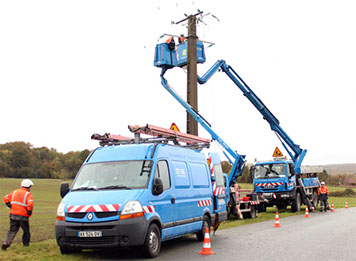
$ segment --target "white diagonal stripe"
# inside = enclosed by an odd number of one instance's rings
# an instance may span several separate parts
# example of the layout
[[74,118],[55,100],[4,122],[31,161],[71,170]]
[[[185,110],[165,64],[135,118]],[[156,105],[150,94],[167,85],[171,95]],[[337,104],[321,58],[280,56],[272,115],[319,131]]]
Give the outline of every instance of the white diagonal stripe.
[[109,211],[116,211],[112,204],[106,204],[105,206],[107,207]]
[[91,207],[91,205],[87,205],[83,207],[80,211],[81,212],[86,212],[87,209]]
[[93,205],[94,208],[96,212],[103,212],[103,211],[99,205]]
[[75,210],[79,207],[81,206],[75,206],[68,212],[75,212]]

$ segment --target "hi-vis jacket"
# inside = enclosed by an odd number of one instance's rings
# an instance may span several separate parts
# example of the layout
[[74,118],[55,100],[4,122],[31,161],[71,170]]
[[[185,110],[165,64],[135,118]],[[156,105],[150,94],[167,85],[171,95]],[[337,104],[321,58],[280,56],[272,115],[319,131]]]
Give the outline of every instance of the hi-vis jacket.
[[329,191],[327,187],[325,185],[324,187],[320,187],[318,191],[318,195],[322,194],[326,194],[329,195]]
[[10,214],[17,216],[20,216],[29,217],[33,214],[29,215],[27,211],[32,211],[33,209],[33,197],[31,193],[26,188],[22,187],[21,188],[13,191],[4,197],[3,200],[5,203],[10,203],[11,207]]

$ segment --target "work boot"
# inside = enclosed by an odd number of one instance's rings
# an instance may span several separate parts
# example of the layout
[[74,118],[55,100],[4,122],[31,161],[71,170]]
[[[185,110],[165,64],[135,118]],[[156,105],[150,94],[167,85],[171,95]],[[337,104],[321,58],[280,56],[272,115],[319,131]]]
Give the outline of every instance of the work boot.
[[9,246],[9,245],[4,243],[3,245],[2,243],[1,250],[6,251]]

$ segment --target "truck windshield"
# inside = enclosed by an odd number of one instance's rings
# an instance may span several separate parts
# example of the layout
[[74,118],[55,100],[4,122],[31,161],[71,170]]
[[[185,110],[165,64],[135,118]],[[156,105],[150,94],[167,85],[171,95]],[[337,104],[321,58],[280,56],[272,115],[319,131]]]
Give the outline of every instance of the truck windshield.
[[79,190],[94,190],[117,189],[134,189],[147,188],[147,187],[152,165],[152,161],[121,161],[117,162],[111,162],[87,164],[81,168],[73,185],[72,191]]
[[254,174],[254,178],[259,179],[275,178],[286,177],[286,164],[280,163],[278,163],[273,164],[264,164],[256,165]]

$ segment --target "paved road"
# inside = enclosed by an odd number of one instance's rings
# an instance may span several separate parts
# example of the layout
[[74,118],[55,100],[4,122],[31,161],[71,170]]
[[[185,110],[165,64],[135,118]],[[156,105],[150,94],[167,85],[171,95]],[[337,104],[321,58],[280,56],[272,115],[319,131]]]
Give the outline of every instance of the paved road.
[[[319,213],[321,212],[311,213],[311,218],[305,218],[301,215],[280,219],[281,228],[273,228],[274,221],[269,221],[218,231],[211,239],[212,249],[217,255],[203,256],[198,254],[202,248],[202,243],[197,241],[194,237],[187,237],[163,243],[160,256],[153,260],[299,260],[356,260],[356,208],[338,209],[333,213]],[[141,259],[141,256],[131,249],[130,251],[125,251],[110,257],[113,259],[132,260]]]

